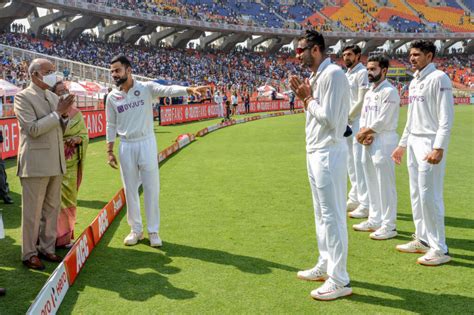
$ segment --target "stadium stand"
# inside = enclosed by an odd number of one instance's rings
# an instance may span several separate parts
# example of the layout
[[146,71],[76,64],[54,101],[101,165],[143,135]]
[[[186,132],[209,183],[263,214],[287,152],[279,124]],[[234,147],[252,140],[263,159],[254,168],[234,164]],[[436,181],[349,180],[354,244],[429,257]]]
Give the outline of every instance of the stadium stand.
[[[87,2],[99,4],[131,10],[138,10],[152,14],[168,16],[176,16],[204,21],[278,28],[287,27],[308,27],[308,22],[319,29],[331,30],[343,26],[352,31],[386,31],[385,26],[398,32],[424,32],[439,31],[441,25],[440,16],[443,20],[442,27],[453,32],[473,32],[474,26],[470,17],[470,12],[464,12],[459,4],[454,0],[445,1],[446,6],[431,7],[426,4],[424,0],[409,0],[405,2],[401,0],[337,0],[336,5],[326,0],[324,4],[319,1],[297,1],[292,5],[288,4],[282,5],[278,0],[254,1],[221,0],[217,1],[207,0],[159,0],[155,1],[133,0],[116,1],[106,0],[87,0]],[[472,1],[465,1],[465,5],[472,10],[474,5]],[[421,19],[427,19],[429,26],[422,23]],[[287,23],[292,20],[296,23]],[[326,17],[331,20],[327,22]]]
[[415,9],[422,14],[422,16],[431,21],[439,24],[453,32],[474,32],[474,25],[464,19],[465,13],[462,9],[458,9],[451,6],[444,6],[432,7],[426,4],[424,0],[407,0],[408,3]]
[[[21,33],[6,33],[0,35],[0,43],[11,46],[107,68],[109,59],[122,52],[131,57],[140,75],[174,81],[186,81],[192,84],[210,83],[231,89],[233,85],[242,89],[254,90],[259,86],[269,81],[278,86],[285,80],[288,73],[295,73],[301,71],[291,51],[287,51],[269,55],[265,53],[250,52],[244,49],[237,49],[229,54],[217,51],[203,52],[191,49],[176,49],[168,47],[149,47],[145,42],[138,45],[111,43],[105,43],[85,32],[77,41],[67,42],[59,38],[40,40]],[[474,57],[468,57],[462,54],[456,54],[457,58],[445,58],[436,60],[461,88],[468,88],[474,80],[471,70]],[[26,81],[26,68],[22,60],[13,60],[8,56],[3,56],[3,77],[16,84]],[[409,68],[408,58],[404,56],[392,61],[392,67]],[[343,66],[342,60],[338,59],[338,63]],[[365,55],[361,62],[366,62]]]

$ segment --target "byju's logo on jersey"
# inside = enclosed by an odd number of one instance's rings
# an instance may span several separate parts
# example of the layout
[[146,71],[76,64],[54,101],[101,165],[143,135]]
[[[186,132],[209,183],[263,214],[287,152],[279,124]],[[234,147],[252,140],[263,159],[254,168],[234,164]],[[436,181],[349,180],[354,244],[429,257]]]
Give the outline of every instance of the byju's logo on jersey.
[[410,96],[409,97],[409,103],[418,102],[422,103],[423,102],[425,101],[425,96],[421,95],[421,96],[416,95],[412,95]]
[[117,106],[117,109],[118,113],[123,113],[123,112],[136,107],[142,106],[145,104],[144,100],[140,100],[140,101],[128,103],[128,104]]

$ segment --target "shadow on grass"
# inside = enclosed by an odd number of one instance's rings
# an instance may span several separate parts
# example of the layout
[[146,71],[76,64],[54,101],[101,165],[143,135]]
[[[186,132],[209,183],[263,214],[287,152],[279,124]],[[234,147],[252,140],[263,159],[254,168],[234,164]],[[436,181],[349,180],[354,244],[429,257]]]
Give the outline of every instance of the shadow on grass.
[[[468,239],[464,239],[452,238],[446,237],[446,242],[448,246],[448,248],[452,248],[459,249],[467,251],[474,251],[474,240]],[[411,240],[411,235],[414,233],[405,231],[397,230],[398,234],[402,237],[400,238],[406,237]]]
[[[420,314],[465,314],[470,312],[474,307],[474,298],[461,295],[447,294],[442,293],[438,294],[428,293],[416,290],[416,284],[413,290],[394,287],[352,280],[351,283],[352,286],[374,291],[374,295],[366,295],[358,294],[356,289],[354,294],[350,299],[351,301],[387,307],[400,310],[408,311]],[[375,295],[380,295],[380,292],[392,295],[399,298],[383,298]]]
[[100,210],[108,203],[100,200],[77,200],[78,204],[78,206],[76,206],[80,209],[82,207]]
[[[108,247],[114,236],[120,238],[120,243],[123,236],[115,234],[126,212],[125,208],[114,221],[96,248],[92,251],[91,255],[79,277],[69,290],[65,301],[61,306],[61,313],[68,314],[72,312],[79,296],[86,288],[91,287],[106,291],[115,292],[124,300],[144,302],[160,294],[168,299],[181,300],[194,298],[197,294],[192,291],[175,287],[165,275],[179,273],[180,269],[169,265],[173,260],[159,251],[145,251],[128,247],[122,245],[118,248]],[[141,244],[148,244],[148,240],[142,240],[137,247]],[[104,305],[109,305],[106,300]]]
[[26,268],[21,261],[21,247],[19,243],[10,236],[6,235],[5,239],[0,240],[0,253],[1,257],[0,264],[0,287],[6,288],[7,293],[4,297],[0,297],[0,314],[24,314],[46,281],[49,276],[57,266],[57,263],[44,262],[46,269],[43,271],[36,271]]
[[265,260],[258,258],[234,254],[218,250],[195,247],[179,244],[165,242],[161,250],[169,257],[183,257],[197,259],[202,261],[224,265],[234,266],[241,271],[244,272],[256,274],[267,274],[272,272],[271,268],[279,269],[287,271],[295,272],[300,269],[294,267],[281,264]]
[[[460,218],[445,216],[445,225],[448,226],[458,228],[463,228],[472,229],[474,226],[474,220],[465,218]],[[398,213],[397,215],[397,219],[404,221],[409,221],[413,222],[413,218],[411,214],[403,213]]]
[[[15,204],[4,204],[3,201],[0,201],[0,210],[3,215],[3,220],[5,229],[15,229],[21,227],[21,194],[11,191],[8,193],[13,200]],[[2,252],[0,249],[0,253]]]

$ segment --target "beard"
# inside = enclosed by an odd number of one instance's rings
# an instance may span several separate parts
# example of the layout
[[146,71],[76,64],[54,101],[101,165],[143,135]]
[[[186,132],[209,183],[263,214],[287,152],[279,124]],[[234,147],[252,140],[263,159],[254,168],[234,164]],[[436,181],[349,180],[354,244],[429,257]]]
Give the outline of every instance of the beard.
[[351,68],[354,64],[354,62],[350,60],[346,60],[345,63],[346,67]]
[[117,79],[114,79],[115,81],[116,86],[119,87],[123,84],[128,80],[128,78],[126,75],[125,77],[121,77]]
[[380,81],[381,77],[382,77],[382,73],[379,73],[379,74],[375,76],[371,75],[368,75],[368,79],[370,83],[372,83]]

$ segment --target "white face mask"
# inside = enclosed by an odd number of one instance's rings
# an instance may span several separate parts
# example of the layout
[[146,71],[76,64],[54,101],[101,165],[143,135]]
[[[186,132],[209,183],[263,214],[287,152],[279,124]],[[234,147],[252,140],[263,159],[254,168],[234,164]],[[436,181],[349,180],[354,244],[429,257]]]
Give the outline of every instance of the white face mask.
[[51,73],[51,74],[44,76],[43,77],[42,81],[50,87],[52,88],[56,83],[57,82],[57,78],[55,73]]

